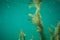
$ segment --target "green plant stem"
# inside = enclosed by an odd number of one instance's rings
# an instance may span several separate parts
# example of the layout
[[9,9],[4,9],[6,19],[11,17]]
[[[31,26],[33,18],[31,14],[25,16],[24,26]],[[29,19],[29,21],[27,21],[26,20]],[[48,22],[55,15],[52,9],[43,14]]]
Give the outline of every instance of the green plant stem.
[[43,31],[41,31],[40,34],[41,40],[46,40],[45,35]]
[[39,25],[39,26],[41,30],[40,30],[39,34],[40,33],[41,40],[46,40],[45,33],[44,35],[44,30],[42,24]]

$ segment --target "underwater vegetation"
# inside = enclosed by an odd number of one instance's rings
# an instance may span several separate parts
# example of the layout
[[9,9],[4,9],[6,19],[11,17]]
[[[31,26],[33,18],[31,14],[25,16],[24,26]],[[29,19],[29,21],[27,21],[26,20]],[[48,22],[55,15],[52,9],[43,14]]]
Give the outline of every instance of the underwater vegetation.
[[[54,33],[50,27],[49,28],[50,36],[50,40],[60,40],[60,22],[59,22],[56,27],[54,31]],[[37,29],[40,34],[41,39],[40,37],[41,40],[46,40],[46,35],[45,37],[43,28],[40,28],[44,26],[42,26],[37,26],[38,28]],[[25,40],[26,36],[23,31],[20,31],[19,38],[18,40]],[[31,36],[33,37],[29,40],[34,40],[34,36]]]
[[60,22],[59,22],[56,27],[54,31],[54,33],[51,28],[49,28],[50,36],[50,40],[60,40]]
[[[40,35],[40,40],[46,40],[46,36],[45,36],[43,24],[41,19],[40,10],[40,4],[41,0],[32,0],[33,2],[33,4],[29,6],[29,8],[36,7],[36,11],[35,14],[30,13],[28,14],[31,18],[33,24],[36,26],[37,30],[37,31]],[[58,22],[56,27],[55,28],[54,33],[50,27],[49,28],[50,36],[50,40],[60,40],[60,22]],[[20,40],[25,40],[26,37],[25,36],[24,32],[22,31],[21,30],[19,36],[20,34],[19,39]],[[34,40],[34,39],[33,35],[32,38],[29,40]]]
[[19,35],[19,39],[17,40],[25,40],[25,36],[26,36],[22,30],[21,30]]

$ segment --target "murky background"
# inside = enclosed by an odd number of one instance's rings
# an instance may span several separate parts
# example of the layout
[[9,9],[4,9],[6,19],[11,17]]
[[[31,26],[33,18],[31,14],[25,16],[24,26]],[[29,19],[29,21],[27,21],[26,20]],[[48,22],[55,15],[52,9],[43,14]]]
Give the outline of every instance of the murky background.
[[[0,39],[3,40],[18,40],[19,36],[20,29],[21,30],[23,30],[26,35],[26,40],[31,40],[29,39],[33,36],[32,35],[34,36],[34,40],[40,40],[40,38],[39,33],[35,30],[37,30],[35,26],[32,22],[27,19],[31,18],[27,15],[30,13],[34,14],[36,9],[36,8],[29,9],[28,6],[30,5],[29,2],[31,0],[0,0]],[[39,5],[41,5],[41,9],[40,13],[42,17],[43,24],[46,37],[47,37],[47,40],[49,40],[50,35],[49,37],[48,27],[51,26],[52,28],[55,28],[56,24],[60,21],[60,0],[43,0],[41,4]],[[52,26],[53,24],[53,27]],[[55,29],[53,29],[53,30],[54,30]]]

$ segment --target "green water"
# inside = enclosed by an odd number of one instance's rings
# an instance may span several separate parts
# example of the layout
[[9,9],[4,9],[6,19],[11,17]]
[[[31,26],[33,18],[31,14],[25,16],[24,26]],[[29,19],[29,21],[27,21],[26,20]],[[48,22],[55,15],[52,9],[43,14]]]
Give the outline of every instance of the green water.
[[[40,40],[40,38],[39,33],[35,30],[37,30],[35,26],[32,22],[27,19],[31,18],[27,15],[30,13],[34,14],[36,9],[34,8],[30,9],[27,7],[31,4],[28,4],[29,0],[7,0],[9,1],[4,0],[0,0],[0,40],[18,40],[19,36],[20,29],[21,30],[23,30],[26,35],[26,40],[31,40],[29,39],[33,36],[32,35],[34,36],[34,40]],[[49,37],[48,27],[51,25],[55,25],[51,28],[55,28],[56,24],[60,21],[60,0],[42,0],[44,1],[40,4],[41,6],[41,11],[40,11],[42,18],[44,28],[45,34],[47,38],[47,40],[49,40],[50,35]]]

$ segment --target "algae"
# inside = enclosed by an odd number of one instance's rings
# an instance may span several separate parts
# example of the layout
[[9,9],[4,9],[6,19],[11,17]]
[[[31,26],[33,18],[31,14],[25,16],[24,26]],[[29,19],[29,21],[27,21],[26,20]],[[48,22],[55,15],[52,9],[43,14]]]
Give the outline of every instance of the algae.
[[[34,5],[36,7],[36,11],[34,15],[31,13],[27,14],[31,17],[33,17],[31,19],[32,23],[36,26],[37,30],[37,31],[40,35],[40,40],[46,40],[46,35],[45,37],[44,29],[41,17],[40,12],[40,3],[43,1],[39,0],[33,0],[32,6],[31,4],[29,7],[30,8],[32,8]],[[50,27],[48,29],[50,33],[50,40],[60,40],[60,21],[55,28],[54,33]],[[22,38],[21,40],[25,40],[25,37],[23,32],[21,30],[20,35],[21,35],[19,39]],[[32,38],[29,40],[34,40],[34,39],[33,35]]]

